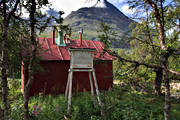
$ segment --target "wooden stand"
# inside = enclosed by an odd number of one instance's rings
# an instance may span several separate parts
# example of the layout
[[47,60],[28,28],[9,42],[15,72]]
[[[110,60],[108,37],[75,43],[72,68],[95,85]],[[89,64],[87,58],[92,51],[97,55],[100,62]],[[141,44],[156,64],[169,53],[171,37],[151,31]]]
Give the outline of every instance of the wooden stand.
[[[67,112],[69,116],[70,115],[71,109],[71,105],[72,89],[72,84],[73,76],[73,72],[87,72],[89,73],[89,77],[91,89],[91,93],[93,98],[94,105],[96,102],[95,96],[94,91],[95,93],[93,85],[93,81],[94,80],[94,83],[96,91],[98,103],[101,107],[102,105],[102,103],[100,99],[98,86],[95,74],[95,70],[93,68],[89,69],[76,69],[72,68],[70,69],[69,70],[68,79],[66,87],[65,96],[66,101],[67,99],[67,94],[68,96],[68,108]],[[93,75],[93,79],[92,81],[92,74]]]

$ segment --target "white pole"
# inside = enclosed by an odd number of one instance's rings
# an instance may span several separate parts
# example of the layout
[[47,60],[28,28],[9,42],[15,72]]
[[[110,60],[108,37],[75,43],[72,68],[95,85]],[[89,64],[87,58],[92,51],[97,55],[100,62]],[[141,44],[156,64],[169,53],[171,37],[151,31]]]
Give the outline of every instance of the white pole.
[[95,85],[97,96],[98,101],[100,106],[102,106],[102,105],[99,94],[98,86],[95,74],[95,73],[94,69],[93,71],[92,74],[93,72],[93,77]]
[[69,90],[68,103],[68,112],[67,110],[68,114],[69,115],[70,115],[71,109],[71,104],[72,90],[72,86],[73,72],[71,68],[70,71],[70,81]]
[[65,100],[67,100],[67,96],[69,88],[70,75],[70,71],[69,71],[68,75],[67,86],[66,84],[65,96]]
[[96,102],[95,99],[94,92],[93,83],[92,79],[91,72],[89,72],[89,77],[91,89],[91,93],[92,95],[94,106]]

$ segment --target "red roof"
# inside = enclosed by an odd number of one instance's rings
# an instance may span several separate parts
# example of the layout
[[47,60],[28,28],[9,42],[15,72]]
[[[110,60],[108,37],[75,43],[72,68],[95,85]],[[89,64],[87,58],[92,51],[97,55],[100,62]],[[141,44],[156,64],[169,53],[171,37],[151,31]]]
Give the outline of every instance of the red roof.
[[41,46],[43,52],[41,52],[42,61],[43,60],[70,60],[70,54],[68,50],[70,48],[94,48],[97,50],[94,53],[94,59],[109,60],[113,60],[114,58],[114,57],[110,55],[106,52],[107,53],[103,53],[103,43],[99,42],[101,41],[89,40],[82,40],[82,44],[81,46],[80,40],[68,40],[68,44],[67,42],[66,46],[59,46],[53,43],[51,38],[38,38],[38,40]]

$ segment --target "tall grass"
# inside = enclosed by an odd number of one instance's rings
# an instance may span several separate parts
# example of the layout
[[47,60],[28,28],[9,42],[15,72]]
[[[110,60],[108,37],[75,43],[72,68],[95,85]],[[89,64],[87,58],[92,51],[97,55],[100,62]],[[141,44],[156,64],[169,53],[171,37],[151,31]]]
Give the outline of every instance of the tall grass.
[[[77,93],[73,93],[72,101],[71,116],[71,120],[128,120],[163,120],[164,118],[163,112],[164,102],[164,96],[159,97],[143,92],[139,92],[132,90],[129,86],[122,87],[114,86],[114,88],[109,91],[101,91],[101,99],[104,105],[103,109],[105,112],[105,116],[102,116],[100,108],[98,105],[94,105],[93,103],[91,94],[89,92]],[[62,120],[67,113],[67,102],[66,102],[63,94],[58,96],[48,95],[45,96],[41,94],[30,98],[29,107],[32,120]],[[21,92],[19,87],[16,85],[10,87],[10,96],[9,96],[11,104],[11,120],[23,120],[23,96]],[[180,101],[174,100],[172,97],[172,107],[171,112],[172,120],[180,120]]]

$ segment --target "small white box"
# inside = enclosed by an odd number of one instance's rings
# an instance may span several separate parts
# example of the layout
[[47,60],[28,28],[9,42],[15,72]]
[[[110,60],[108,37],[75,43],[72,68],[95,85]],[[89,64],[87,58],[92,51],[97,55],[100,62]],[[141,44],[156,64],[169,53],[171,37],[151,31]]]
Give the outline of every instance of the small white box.
[[70,67],[71,68],[93,68],[93,63],[94,51],[97,49],[83,48],[71,48],[69,49],[71,58]]

